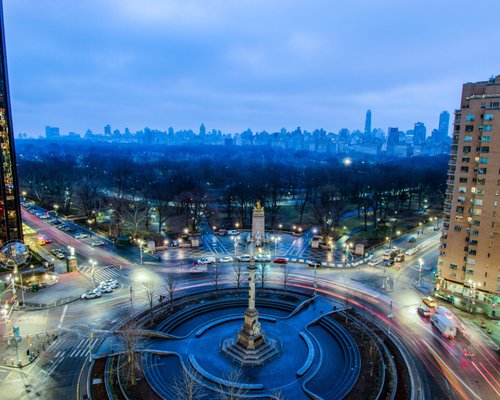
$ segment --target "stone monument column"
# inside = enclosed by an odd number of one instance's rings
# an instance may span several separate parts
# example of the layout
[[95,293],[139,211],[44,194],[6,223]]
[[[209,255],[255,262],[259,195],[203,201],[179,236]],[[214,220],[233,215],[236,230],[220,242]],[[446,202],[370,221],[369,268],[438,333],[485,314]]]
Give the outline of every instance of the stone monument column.
[[265,242],[265,216],[264,208],[258,200],[253,210],[252,217],[252,231],[251,240],[253,240],[256,246],[259,247]]

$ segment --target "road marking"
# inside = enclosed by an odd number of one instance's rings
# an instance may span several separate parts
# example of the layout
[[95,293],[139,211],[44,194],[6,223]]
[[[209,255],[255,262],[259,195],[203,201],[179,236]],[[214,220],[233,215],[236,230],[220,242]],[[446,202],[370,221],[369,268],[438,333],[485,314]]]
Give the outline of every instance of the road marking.
[[60,319],[59,324],[57,329],[59,330],[61,327],[66,313],[68,308],[68,304],[67,303],[64,307],[63,312]]

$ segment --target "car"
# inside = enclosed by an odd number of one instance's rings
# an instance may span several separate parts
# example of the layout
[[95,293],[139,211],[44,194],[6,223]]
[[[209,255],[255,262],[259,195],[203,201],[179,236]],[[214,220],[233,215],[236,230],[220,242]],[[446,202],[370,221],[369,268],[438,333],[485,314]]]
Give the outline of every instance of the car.
[[394,259],[399,253],[397,250],[393,249],[392,249],[384,252],[383,256],[383,260],[386,261],[392,259]]
[[474,347],[469,345],[464,345],[461,350],[462,351],[462,355],[467,358],[471,358],[475,357]]
[[288,260],[286,259],[288,258],[282,257],[276,257],[273,262],[279,264],[286,264]]
[[86,233],[80,232],[78,232],[74,234],[74,237],[77,239],[87,238],[90,236]]
[[435,231],[439,231],[441,228],[438,226],[434,226],[433,229]]
[[99,286],[98,289],[100,291],[103,293],[111,293],[113,292],[113,288],[111,286],[107,285],[102,285],[104,286]]
[[258,262],[270,262],[272,259],[270,254],[260,254],[256,256],[255,259]]
[[371,260],[368,263],[369,266],[375,266],[383,261],[382,258],[375,258]]
[[233,262],[233,257],[229,256],[226,256],[219,258],[219,262],[222,263],[226,263]]
[[83,300],[97,298],[101,297],[102,295],[101,291],[94,289],[95,290],[88,291],[82,294],[80,297]]
[[106,243],[105,242],[101,240],[99,240],[91,242],[91,246],[95,247],[100,246],[104,246]]
[[40,219],[49,219],[50,217],[47,213],[43,213],[40,215],[38,215]]
[[48,244],[52,243],[52,239],[48,238],[45,238],[44,242],[46,243],[44,244]]
[[394,265],[394,260],[392,259],[388,259],[390,260],[385,260],[385,262],[383,264],[384,267],[390,267]]
[[418,250],[418,247],[414,247],[414,248],[409,249],[404,253],[408,256],[410,256],[416,254]]
[[216,262],[216,261],[215,257],[204,257],[198,260],[197,259],[197,263],[201,265],[202,264],[211,264]]
[[408,240],[409,243],[413,243],[416,242],[416,238],[414,237],[410,237]]
[[106,281],[102,281],[101,280],[100,285],[109,285],[118,284],[118,281],[115,279],[109,278],[111,279],[104,280]]
[[425,317],[429,317],[431,314],[431,312],[428,306],[422,303],[423,304],[420,304],[417,310],[418,314],[419,314]]
[[403,254],[399,254],[395,257],[394,261],[396,262],[400,262],[404,261],[405,257],[405,255]]
[[228,230],[227,233],[229,235],[238,235],[240,234],[239,230]]
[[238,261],[243,262],[249,262],[251,259],[250,255],[246,255],[247,254],[239,256],[238,257]]
[[422,302],[426,305],[431,308],[435,308],[437,305],[436,301],[431,297],[429,296],[427,296],[422,298]]
[[321,266],[320,262],[319,262],[315,260],[307,260],[307,265],[312,267],[316,267],[314,268]]

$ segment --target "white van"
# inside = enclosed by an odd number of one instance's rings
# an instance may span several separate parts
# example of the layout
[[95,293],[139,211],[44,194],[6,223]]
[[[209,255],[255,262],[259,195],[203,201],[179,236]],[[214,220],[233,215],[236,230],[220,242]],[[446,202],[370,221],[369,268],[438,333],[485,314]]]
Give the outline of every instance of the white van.
[[456,325],[448,318],[442,315],[438,314],[431,315],[431,321],[434,326],[441,332],[441,335],[449,339],[455,338],[457,332]]

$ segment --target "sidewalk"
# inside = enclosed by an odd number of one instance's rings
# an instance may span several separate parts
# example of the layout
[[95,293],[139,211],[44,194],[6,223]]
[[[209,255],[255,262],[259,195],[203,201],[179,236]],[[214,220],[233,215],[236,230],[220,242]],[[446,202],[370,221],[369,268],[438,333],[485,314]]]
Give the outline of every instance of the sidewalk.
[[[25,308],[21,307],[18,309],[35,309],[53,307],[67,303],[79,298],[79,297],[87,288],[91,286],[90,281],[77,272],[70,273],[59,275],[59,282],[49,287],[43,288],[36,292],[26,291],[24,295],[25,303]],[[21,296],[17,297],[21,300]]]
[[57,336],[53,330],[52,332],[41,332],[29,335],[21,335],[21,341],[16,342],[13,336],[5,337],[1,338],[0,343],[0,353],[2,356],[0,360],[0,365],[13,368],[22,368],[30,364],[37,359],[38,356],[49,347],[52,342],[57,339]]

